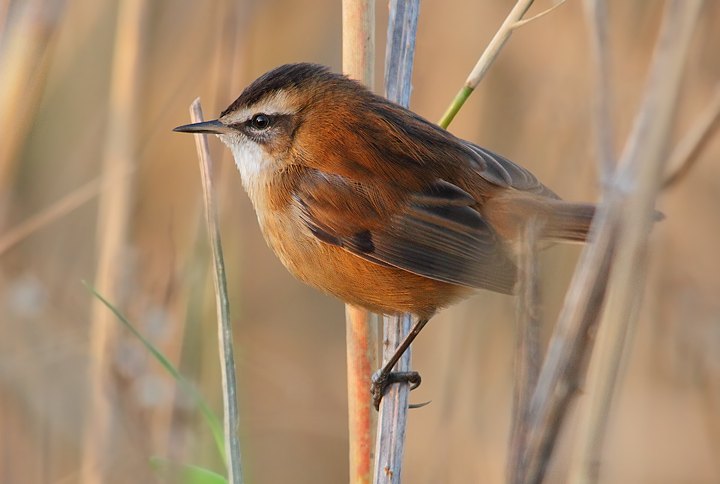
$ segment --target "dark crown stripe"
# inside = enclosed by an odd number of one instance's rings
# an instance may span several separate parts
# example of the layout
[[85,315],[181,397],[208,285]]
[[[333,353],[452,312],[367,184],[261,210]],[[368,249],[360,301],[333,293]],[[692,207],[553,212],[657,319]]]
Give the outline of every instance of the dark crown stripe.
[[329,80],[342,77],[336,74],[331,73],[327,67],[316,64],[306,63],[290,64],[281,66],[268,72],[249,85],[243,92],[226,110],[222,112],[221,117],[229,113],[245,107],[251,106],[267,96],[282,90],[299,88],[314,79],[323,78]]

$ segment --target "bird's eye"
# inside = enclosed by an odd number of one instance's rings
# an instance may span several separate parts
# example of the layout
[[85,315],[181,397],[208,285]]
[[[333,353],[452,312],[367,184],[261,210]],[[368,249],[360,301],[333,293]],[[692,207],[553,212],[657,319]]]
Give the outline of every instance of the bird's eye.
[[271,121],[269,116],[264,114],[255,114],[251,120],[252,127],[258,130],[262,130],[267,129],[270,125]]

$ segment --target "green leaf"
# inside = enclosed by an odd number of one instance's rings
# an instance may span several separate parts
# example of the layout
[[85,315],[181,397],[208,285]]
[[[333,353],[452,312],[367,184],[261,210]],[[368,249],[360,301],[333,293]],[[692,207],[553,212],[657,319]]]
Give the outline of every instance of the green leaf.
[[127,319],[124,315],[102,296],[97,292],[93,286],[85,281],[82,281],[89,291],[111,310],[123,324],[150,352],[175,380],[182,389],[192,398],[211,429],[216,445],[223,461],[227,465],[226,458],[223,427],[219,419],[212,411],[209,405],[197,390],[158,349],[137,330]]
[[223,476],[209,470],[196,466],[176,463],[161,457],[152,457],[150,460],[150,467],[161,477],[167,479],[172,479],[172,482],[180,484],[227,484],[227,479]]

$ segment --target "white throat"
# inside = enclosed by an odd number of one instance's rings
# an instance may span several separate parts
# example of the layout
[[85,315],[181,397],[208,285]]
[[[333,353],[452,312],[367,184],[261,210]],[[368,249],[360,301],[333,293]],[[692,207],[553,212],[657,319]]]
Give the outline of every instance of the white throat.
[[254,203],[255,203],[264,179],[268,176],[271,169],[267,155],[259,145],[248,140],[240,139],[236,136],[218,135],[221,140],[225,144],[231,149],[236,165],[240,173],[244,188]]

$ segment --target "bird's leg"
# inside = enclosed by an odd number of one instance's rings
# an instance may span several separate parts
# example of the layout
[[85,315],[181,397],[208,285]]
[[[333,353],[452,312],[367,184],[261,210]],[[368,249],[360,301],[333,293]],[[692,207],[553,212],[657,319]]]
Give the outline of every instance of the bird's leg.
[[393,355],[384,366],[373,375],[372,380],[371,391],[373,397],[375,408],[378,409],[383,396],[389,386],[394,383],[401,382],[408,382],[412,384],[411,390],[417,388],[421,382],[421,378],[418,372],[413,371],[403,372],[392,371],[393,368],[429,320],[427,319],[419,319],[398,347]]

